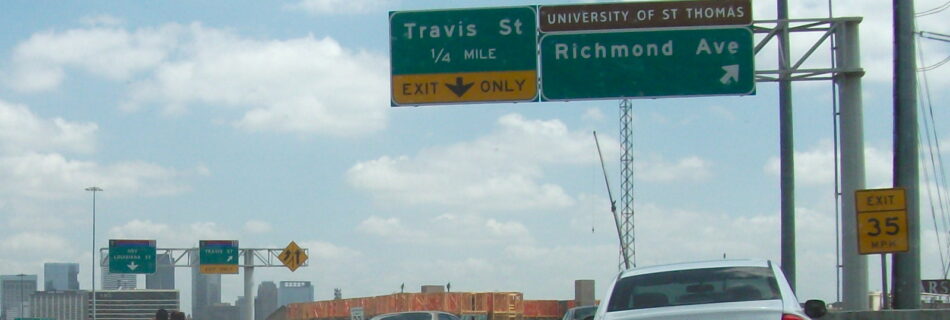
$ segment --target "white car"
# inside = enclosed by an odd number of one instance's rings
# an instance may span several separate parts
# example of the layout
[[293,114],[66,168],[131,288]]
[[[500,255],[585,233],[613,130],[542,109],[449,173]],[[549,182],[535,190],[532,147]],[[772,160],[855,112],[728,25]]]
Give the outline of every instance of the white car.
[[812,300],[806,303],[804,312],[779,267],[769,261],[761,260],[722,260],[716,261],[685,263],[637,268],[622,272],[611,286],[605,299],[596,312],[594,320],[680,319],[699,320],[802,320],[820,317],[826,313],[825,304],[819,300]]

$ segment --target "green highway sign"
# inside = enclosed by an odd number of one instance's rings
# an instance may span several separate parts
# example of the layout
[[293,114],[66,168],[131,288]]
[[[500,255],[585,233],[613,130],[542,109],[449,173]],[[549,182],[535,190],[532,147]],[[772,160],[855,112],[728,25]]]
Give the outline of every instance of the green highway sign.
[[412,11],[390,12],[391,100],[393,106],[474,102],[535,101],[537,96],[537,14],[534,6],[487,8],[429,11]]
[[109,273],[118,273],[149,274],[155,272],[156,268],[156,240],[109,240]]
[[667,30],[587,33],[557,33],[545,34],[540,41],[541,67],[541,99],[545,101],[560,100],[602,99],[754,94],[755,89],[754,43],[751,29],[746,27],[726,28],[698,28]]
[[237,240],[201,240],[199,243],[199,272],[206,274],[238,274],[239,245]]

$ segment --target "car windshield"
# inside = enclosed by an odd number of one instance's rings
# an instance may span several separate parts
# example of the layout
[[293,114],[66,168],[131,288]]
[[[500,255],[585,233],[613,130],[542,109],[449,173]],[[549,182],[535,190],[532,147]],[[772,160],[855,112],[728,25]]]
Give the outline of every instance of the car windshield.
[[618,281],[611,295],[608,307],[608,312],[669,306],[729,302],[780,299],[780,295],[775,277],[768,267],[723,267],[672,271],[630,276]]

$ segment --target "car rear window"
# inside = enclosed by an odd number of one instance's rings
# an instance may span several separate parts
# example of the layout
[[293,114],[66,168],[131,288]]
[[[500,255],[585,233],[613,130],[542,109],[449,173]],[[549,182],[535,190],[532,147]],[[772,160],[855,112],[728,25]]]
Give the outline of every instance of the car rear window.
[[422,312],[411,312],[409,313],[402,313],[396,314],[382,318],[381,320],[432,320],[432,316],[428,313]]
[[613,290],[608,306],[608,312],[669,306],[729,302],[781,299],[776,280],[769,267],[722,267],[720,268],[710,268],[672,271],[630,276],[619,280]]
[[574,310],[573,319],[576,320],[582,320],[587,317],[593,315],[596,311],[596,306],[592,306],[590,307],[584,307],[578,308]]

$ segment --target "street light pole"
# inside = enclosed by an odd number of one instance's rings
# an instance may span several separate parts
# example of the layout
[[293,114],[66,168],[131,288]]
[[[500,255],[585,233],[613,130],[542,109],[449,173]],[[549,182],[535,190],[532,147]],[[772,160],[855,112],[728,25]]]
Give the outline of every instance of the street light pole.
[[96,318],[96,307],[95,284],[95,272],[97,267],[96,258],[96,239],[95,235],[96,231],[96,193],[104,190],[96,186],[95,186],[85,188],[85,191],[90,191],[93,193],[92,238],[92,268],[90,269],[92,277],[91,278],[92,282],[91,283],[91,304],[92,306],[91,311],[92,319],[95,320]]

